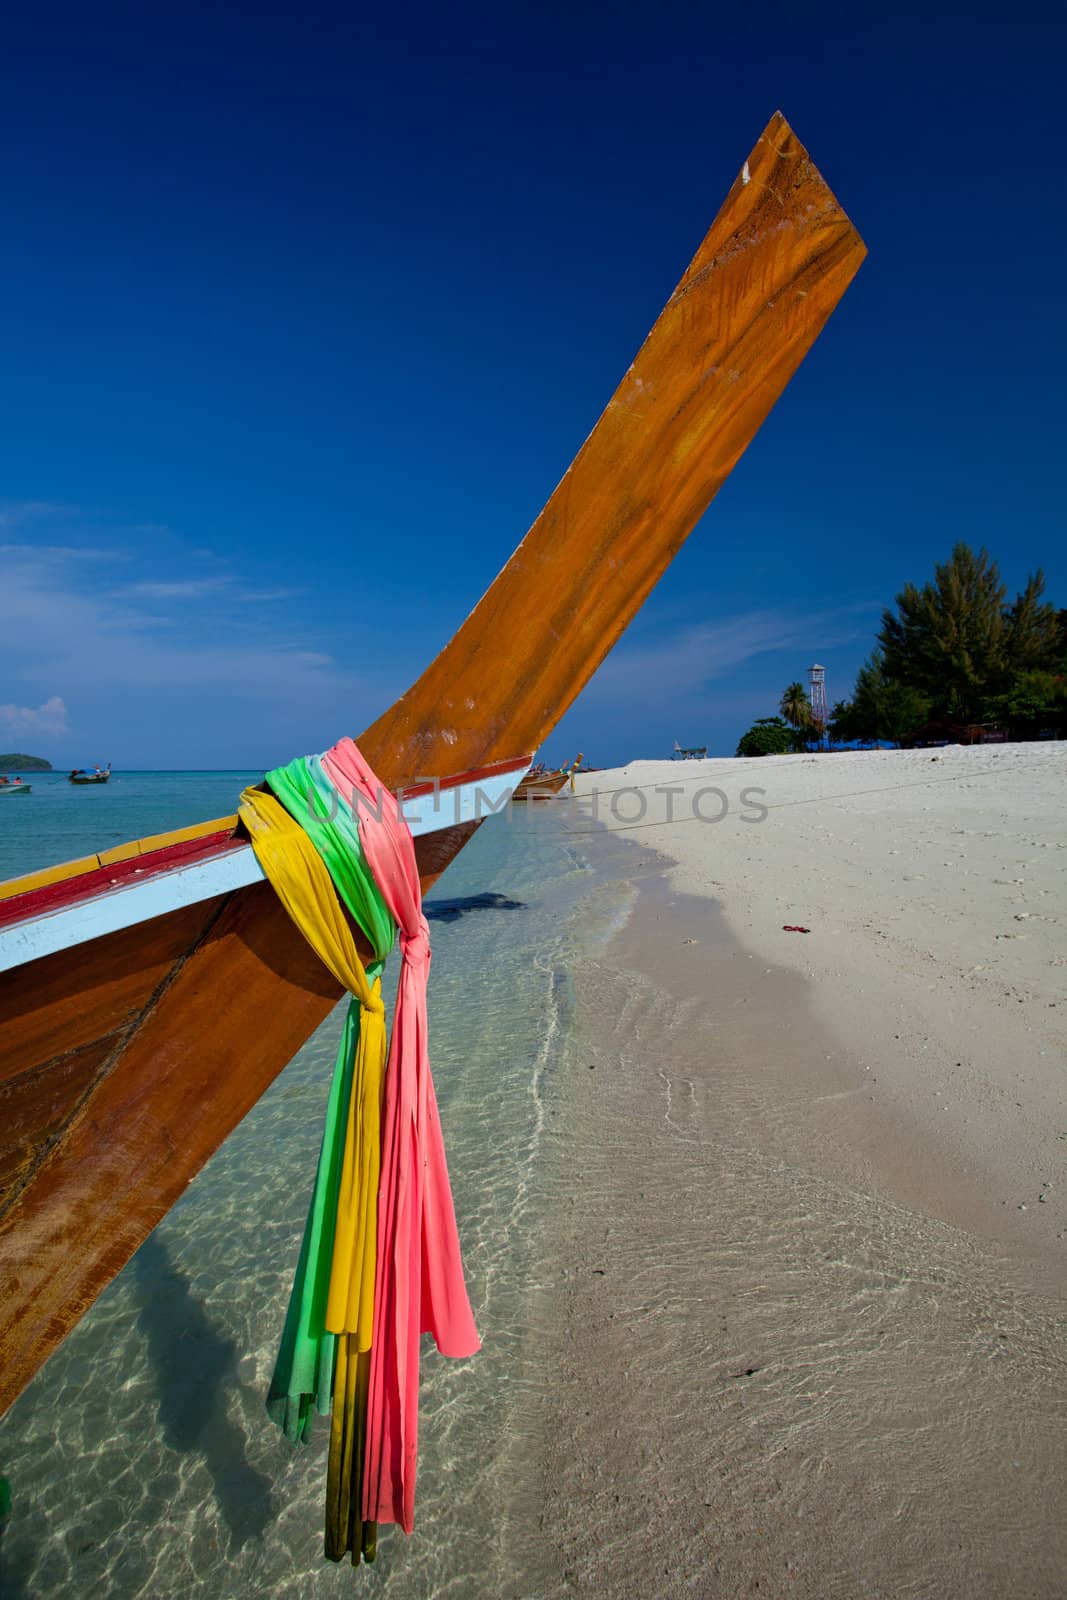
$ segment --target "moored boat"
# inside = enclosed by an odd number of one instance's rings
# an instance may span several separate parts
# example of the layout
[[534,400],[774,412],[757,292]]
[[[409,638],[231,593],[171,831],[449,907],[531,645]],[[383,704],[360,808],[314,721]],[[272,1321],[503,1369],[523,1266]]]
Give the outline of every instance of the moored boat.
[[[298,932],[263,874],[235,816],[117,848],[0,886],[0,1378],[0,1411],[4,1410],[339,998],[342,988]],[[859,268],[865,246],[783,118],[776,115],[751,153],[701,247],[599,421],[518,551],[453,638],[413,687],[360,736],[359,746],[382,780],[422,806],[428,824],[411,822],[424,892],[529,769],[535,753],[633,617],[746,448]],[[71,774],[71,782],[107,782],[106,773]]]
[[106,768],[96,767],[90,770],[86,769],[73,769],[69,776],[69,782],[75,785],[94,785],[105,784],[109,781],[111,774],[111,763],[109,762]]
[[566,767],[550,770],[542,765],[532,767],[517,787],[512,797],[514,803],[529,803],[551,798],[562,791],[582,762],[583,757],[581,753]]

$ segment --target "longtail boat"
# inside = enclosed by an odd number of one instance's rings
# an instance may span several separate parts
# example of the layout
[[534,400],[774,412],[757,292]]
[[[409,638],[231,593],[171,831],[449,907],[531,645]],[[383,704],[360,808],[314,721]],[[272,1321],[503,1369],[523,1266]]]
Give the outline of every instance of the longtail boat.
[[70,773],[68,781],[72,784],[80,786],[105,784],[110,780],[111,772],[111,763],[109,762],[106,769],[96,768],[91,771],[84,769],[75,769]]
[[550,798],[561,792],[581,763],[582,757],[581,752],[568,766],[550,770],[543,766],[532,766],[516,787],[512,796],[513,803],[526,803]]
[[[104,851],[0,886],[0,1412],[12,1401],[339,999],[342,989],[297,930],[261,870],[235,816]],[[707,236],[595,427],[534,525],[480,603],[411,689],[360,736],[359,747],[385,784],[405,790],[423,891],[429,888],[532,762],[533,755],[625,629],[756,433],[854,276],[866,251],[862,241],[783,117],[776,113],[745,162]]]

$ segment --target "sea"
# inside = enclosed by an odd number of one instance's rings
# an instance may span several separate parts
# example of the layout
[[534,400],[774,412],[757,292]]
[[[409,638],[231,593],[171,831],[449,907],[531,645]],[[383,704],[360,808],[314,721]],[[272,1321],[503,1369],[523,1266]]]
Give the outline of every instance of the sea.
[[[580,1055],[572,1008],[571,964],[607,941],[625,920],[633,900],[628,847],[588,831],[572,832],[547,805],[488,820],[426,899],[433,949],[429,1004],[431,1051],[468,1282],[484,1349],[470,1361],[446,1361],[424,1340],[416,1533],[383,1528],[377,1564],[357,1574],[322,1560],[327,1423],[301,1448],[286,1443],[263,1409],[309,1198],[343,1007],[321,1025],[0,1422],[0,1472],[11,1484],[11,1511],[0,1520],[0,1594],[7,1600],[99,1595],[109,1600],[321,1596],[387,1590],[395,1598],[539,1593],[531,1465],[542,1447],[535,1430],[546,1383],[530,1309],[554,1265],[544,1235],[551,1195],[570,1180],[545,1136],[556,1084]],[[31,796],[5,802],[0,825],[0,879],[235,810],[241,789],[263,777],[259,772],[116,772],[106,787],[72,787],[61,774],[33,775]]]

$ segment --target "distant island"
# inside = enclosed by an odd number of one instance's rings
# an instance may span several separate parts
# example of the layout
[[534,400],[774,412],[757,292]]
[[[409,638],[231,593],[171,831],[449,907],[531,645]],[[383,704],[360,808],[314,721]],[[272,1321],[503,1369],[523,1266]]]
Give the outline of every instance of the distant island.
[[21,753],[0,754],[0,771],[6,770],[27,771],[53,771],[52,764],[46,759]]

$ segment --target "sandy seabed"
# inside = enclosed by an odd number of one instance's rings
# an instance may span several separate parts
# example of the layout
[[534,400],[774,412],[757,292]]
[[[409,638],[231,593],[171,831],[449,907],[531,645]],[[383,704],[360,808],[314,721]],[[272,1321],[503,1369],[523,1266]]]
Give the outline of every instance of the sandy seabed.
[[578,1055],[562,1084],[551,1149],[564,1177],[530,1329],[550,1384],[547,1437],[534,1503],[513,1525],[553,1550],[555,1575],[538,1593],[683,1596],[1055,1597],[1067,1593],[1064,1316],[1067,1213],[1064,978],[1067,974],[1067,746],[1057,744],[633,765],[582,777],[560,820],[577,834],[606,826],[655,852],[634,857],[635,906],[624,930],[574,962]]
[[485,1349],[470,1363],[425,1356],[416,1535],[385,1530],[378,1566],[356,1573],[321,1560],[325,1433],[295,1453],[264,1420],[263,1404],[304,1216],[339,1014],[301,1051],[5,1419],[2,1465],[16,1496],[0,1542],[0,1594],[32,1600],[96,1593],[114,1600],[391,1594],[398,1600],[552,1600],[649,1596],[1023,1600],[1067,1595],[1064,1342],[1067,1116],[1063,1093],[1067,746],[634,766],[581,779],[584,794],[487,825],[434,901],[433,1053],[468,1278]]

